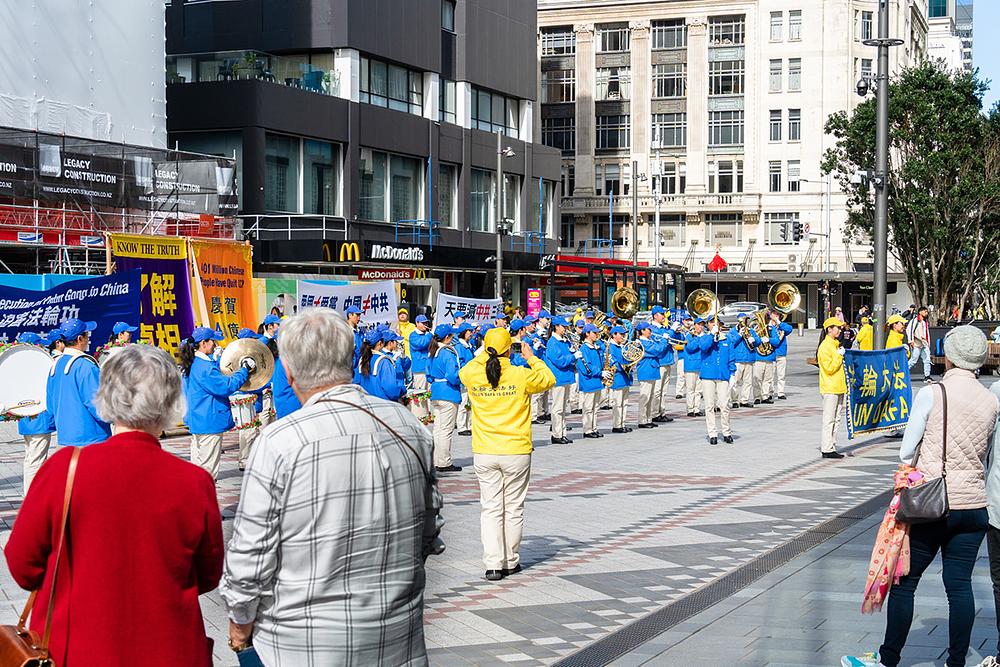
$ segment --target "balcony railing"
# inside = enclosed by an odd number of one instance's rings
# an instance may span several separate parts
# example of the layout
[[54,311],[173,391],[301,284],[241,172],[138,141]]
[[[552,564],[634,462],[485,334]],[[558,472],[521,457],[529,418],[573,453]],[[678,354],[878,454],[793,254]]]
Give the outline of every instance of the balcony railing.
[[179,84],[214,81],[255,80],[297,88],[320,94],[339,95],[339,73],[332,68],[326,69],[309,62],[309,54],[279,56],[257,51],[225,51],[219,52],[167,56],[166,64],[167,84]]
[[[736,206],[756,206],[759,202],[759,195],[742,193],[717,193],[713,194],[677,194],[659,195],[660,208],[704,207],[711,206],[723,207]],[[633,200],[631,195],[565,197],[562,201],[562,209],[609,210],[609,205],[616,210],[631,211]],[[642,195],[637,198],[639,209],[652,209],[656,204],[654,195]]]

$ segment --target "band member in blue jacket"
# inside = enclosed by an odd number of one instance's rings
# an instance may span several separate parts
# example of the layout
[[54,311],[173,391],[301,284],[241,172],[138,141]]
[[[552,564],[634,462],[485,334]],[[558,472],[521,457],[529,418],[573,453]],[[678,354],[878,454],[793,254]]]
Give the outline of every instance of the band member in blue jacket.
[[405,387],[400,380],[390,354],[386,354],[383,349],[385,344],[383,339],[384,331],[377,328],[372,328],[365,333],[359,365],[355,373],[354,382],[359,385],[370,395],[392,401],[397,401],[405,391]]
[[572,350],[566,335],[568,323],[563,317],[552,317],[553,332],[547,343],[544,361],[556,378],[556,385],[550,390],[552,422],[551,429],[551,443],[556,444],[568,444],[573,442],[566,437],[566,416],[569,406],[570,387],[575,381],[575,369],[579,351]]
[[[525,318],[526,328],[526,335],[522,336],[523,341],[531,346],[534,354],[538,358],[544,360],[546,348],[546,338],[542,335],[543,329],[543,322],[551,322],[547,311],[543,310],[536,316],[529,316]],[[542,424],[551,420],[550,410],[549,391],[531,394],[532,424]],[[542,318],[543,314],[546,319]]]
[[272,379],[272,388],[274,396],[275,415],[275,419],[280,419],[303,407],[290,384],[280,356],[275,362],[274,373]]
[[700,374],[701,390],[704,395],[707,430],[710,444],[714,445],[718,443],[718,427],[716,417],[716,407],[721,415],[721,425],[723,438],[726,443],[733,443],[730,421],[729,382],[735,372],[735,362],[730,354],[731,340],[720,332],[719,322],[712,322],[709,331],[697,337],[686,345],[693,353],[697,352],[700,356]]
[[736,368],[734,377],[730,388],[732,407],[753,408],[753,371],[756,354],[754,348],[748,345],[739,329],[747,325],[748,315],[744,313],[738,316],[738,325],[729,331],[729,335],[731,342],[730,353],[735,363]]
[[577,361],[577,374],[579,391],[582,399],[583,419],[584,438],[600,438],[604,435],[597,429],[597,414],[601,395],[604,388],[603,380],[604,354],[598,340],[600,329],[592,324],[586,324],[583,329],[584,341],[580,348],[581,356]]
[[[687,396],[687,371],[685,366],[686,356],[681,348],[677,355],[676,371],[677,375],[675,394],[675,399],[680,399]],[[681,326],[676,332],[675,339],[682,340],[686,340],[688,334],[693,330],[694,322],[694,318],[689,314],[684,311],[680,321]]]
[[[33,417],[24,417],[18,420],[17,425],[19,434],[23,437],[25,445],[25,453],[23,465],[23,489],[25,496],[35,474],[47,458],[51,442],[51,435],[55,430],[54,421],[50,412],[46,410]],[[18,335],[16,342],[24,344],[34,345],[45,348],[49,343],[48,336],[42,338],[39,334],[32,332],[24,332]]]
[[623,354],[623,346],[626,340],[627,329],[621,325],[610,328],[611,339],[609,343],[611,359],[611,369],[614,373],[613,381],[610,392],[612,408],[613,433],[625,433],[632,432],[631,428],[625,426],[627,400],[629,389],[633,382],[632,373],[628,366]]
[[770,310],[771,325],[775,328],[775,332],[779,342],[775,349],[774,378],[774,393],[777,398],[783,400],[787,398],[785,393],[788,343],[787,339],[793,330],[792,325],[782,321],[778,311]]
[[[428,382],[426,376],[429,358],[428,353],[432,335],[429,329],[429,319],[424,315],[418,315],[415,320],[415,330],[409,334],[409,347],[412,364],[412,389],[415,394],[425,393],[428,389]],[[423,401],[413,401],[410,405],[411,410],[418,419],[427,417],[428,412]]]
[[50,373],[46,391],[47,407],[53,418],[60,445],[80,446],[102,442],[111,436],[110,425],[100,419],[93,402],[99,383],[100,374],[96,360],[85,352],[89,349],[91,332],[96,328],[96,322],[85,322],[75,318],[65,321],[61,326],[61,332],[66,343],[65,349]]
[[253,360],[243,359],[242,367],[230,376],[224,376],[214,355],[218,341],[225,337],[219,332],[209,327],[196,327],[189,338],[183,341],[180,348],[181,369],[183,376],[183,386],[187,407],[184,421],[192,435],[191,448],[191,462],[205,469],[217,480],[221,457],[223,433],[233,428],[234,424],[229,399],[247,380],[256,369]]
[[638,340],[642,344],[644,352],[643,357],[636,366],[636,378],[639,382],[638,427],[642,429],[654,428],[660,425],[652,420],[657,415],[654,411],[654,397],[656,384],[660,381],[660,357],[664,352],[665,344],[659,340],[652,337],[652,328],[648,322],[643,322],[636,325],[635,329],[639,336]]
[[521,345],[526,344],[523,337],[525,325],[523,320],[517,319],[513,319],[509,326],[509,330],[512,340],[512,346],[510,356],[510,361],[511,365],[529,368],[529,364],[521,354],[520,349]]
[[[767,332],[768,342],[772,349],[770,354],[764,355],[760,354],[759,350],[755,350],[754,375],[754,391],[755,397],[754,404],[773,404],[774,373],[776,354],[776,349],[780,343],[777,327],[769,323]],[[751,334],[757,346],[761,345],[762,341],[757,332],[752,330]]]
[[363,335],[360,329],[360,321],[362,312],[360,308],[352,305],[345,310],[345,318],[352,329],[354,338],[354,353],[353,368],[357,368],[358,362],[360,358],[360,352],[363,342]]
[[461,367],[459,352],[453,347],[454,331],[449,324],[441,324],[435,328],[429,350],[430,359],[427,376],[431,386],[431,408],[434,415],[433,437],[434,441],[434,464],[437,472],[454,472],[461,471],[461,467],[454,465],[452,457],[452,437],[456,427],[458,410],[461,403],[461,381],[458,375]]
[[411,360],[405,355],[402,343],[403,337],[383,324],[380,329],[383,343],[382,353],[390,358],[395,369],[401,398],[407,393],[407,388],[411,375]]
[[659,380],[655,383],[652,403],[653,423],[667,423],[674,420],[666,414],[671,372],[676,362],[676,351],[669,341],[674,335],[666,320],[667,309],[660,305],[654,305],[651,311],[652,323],[651,321],[652,337],[663,344],[663,348],[658,360],[659,370]]
[[700,384],[700,369],[701,357],[700,352],[690,347],[690,341],[704,334],[705,320],[699,317],[693,320],[691,333],[679,334],[687,342],[680,356],[683,361],[683,367],[685,375],[685,385],[687,404],[687,417],[704,416],[700,406],[702,395]]
[[[266,390],[270,389],[273,400],[273,376],[271,381],[263,387],[249,393],[255,396],[255,410],[260,426],[241,429],[239,435],[238,469],[244,472],[251,449],[262,428],[271,423],[271,415],[264,412],[263,396]],[[259,335],[252,329],[244,327],[237,333],[237,339],[257,339],[272,350],[277,349],[276,341],[263,335]],[[274,342],[273,346],[268,344]]]
[[[453,346],[458,353],[460,370],[475,357],[475,349],[472,345],[472,339],[475,332],[475,327],[466,321],[462,321],[459,325],[453,327],[455,334]],[[456,428],[459,436],[471,436],[469,399],[467,389],[463,384],[461,388],[462,399],[456,420]]]

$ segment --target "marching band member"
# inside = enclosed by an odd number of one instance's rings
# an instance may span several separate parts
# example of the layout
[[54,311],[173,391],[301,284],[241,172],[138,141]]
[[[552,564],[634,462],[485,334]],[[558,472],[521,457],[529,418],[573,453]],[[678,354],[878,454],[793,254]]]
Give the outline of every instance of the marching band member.
[[[270,415],[264,413],[263,406],[263,397],[264,389],[272,385],[273,380],[265,386],[253,391],[247,392],[255,396],[255,409],[260,426],[241,429],[239,435],[238,469],[244,471],[253,444],[257,438],[261,429],[271,423]],[[275,340],[258,334],[248,327],[244,327],[237,333],[237,339],[257,339],[265,345]]]
[[583,424],[583,434],[585,438],[600,438],[604,435],[597,429],[597,416],[599,400],[604,388],[604,351],[599,340],[600,329],[592,324],[586,324],[583,329],[584,341],[580,348],[581,356],[576,361],[579,392],[582,400]]
[[[428,386],[426,375],[428,363],[428,351],[432,336],[429,330],[428,318],[422,314],[415,317],[415,328],[409,335],[409,355],[412,362],[412,388],[415,394],[426,393]],[[410,405],[411,412],[419,419],[426,418],[427,410],[421,401],[413,401]]]
[[512,338],[512,345],[510,357],[511,365],[528,368],[527,362],[519,350],[523,344],[522,334],[525,326],[523,320],[515,319],[510,322],[509,331]]
[[639,335],[639,340],[644,350],[643,358],[639,361],[636,367],[636,378],[639,382],[638,429],[657,428],[659,424],[654,422],[654,403],[655,387],[660,378],[660,356],[664,351],[665,343],[652,338],[652,328],[648,322],[642,322],[636,326],[636,330]]
[[[570,390],[568,402],[570,414],[582,414],[582,399],[576,381],[570,385]],[[583,330],[586,324],[585,318],[580,318],[575,324],[577,339],[582,343],[584,337]]]
[[779,342],[775,347],[774,376],[774,394],[778,399],[783,400],[787,399],[785,392],[787,361],[787,339],[793,330],[792,325],[782,321],[777,311],[770,310],[771,325],[774,329],[774,334]]
[[345,317],[348,323],[351,327],[353,331],[354,341],[354,353],[353,368],[356,368],[360,357],[360,350],[363,343],[363,336],[360,329],[361,309],[352,305],[345,310]]
[[302,407],[301,403],[295,393],[290,384],[280,355],[275,362],[274,372],[272,378],[272,385],[275,413],[275,419],[281,419]]
[[712,323],[710,332],[698,336],[691,340],[686,347],[699,355],[699,373],[700,391],[704,394],[706,423],[710,445],[718,444],[718,427],[716,417],[717,409],[721,417],[721,426],[724,443],[733,443],[730,420],[729,381],[735,372],[735,362],[730,353],[732,342],[728,336],[721,334],[718,321]]
[[551,389],[550,397],[552,418],[551,429],[551,444],[568,444],[573,442],[566,437],[566,415],[571,384],[575,383],[575,373],[576,357],[565,337],[569,323],[562,317],[557,316],[552,318],[552,334],[546,346],[545,362],[556,378],[556,386]]
[[258,333],[271,340],[275,339],[281,321],[280,317],[274,314],[268,314],[264,319],[258,331]]
[[55,357],[60,356],[65,351],[65,340],[61,330],[59,327],[48,332],[44,339],[50,353]]
[[[471,340],[476,328],[467,322],[463,321],[458,325],[454,327],[455,333],[455,340],[454,349],[458,352],[460,370],[475,357],[475,351],[471,344]],[[461,391],[462,398],[457,417],[456,426],[459,436],[471,436],[469,401],[467,388],[462,384]]]
[[90,345],[90,332],[96,328],[96,322],[85,322],[75,318],[64,321],[60,328],[66,345],[63,353],[58,359],[50,374],[46,389],[46,405],[52,416],[60,445],[79,446],[102,442],[111,436],[110,425],[100,419],[93,402],[99,383],[99,370],[96,360],[86,353]]
[[117,322],[114,326],[110,337],[107,344],[101,351],[102,363],[103,363],[119,352],[125,346],[132,342],[132,333],[138,330],[138,326],[131,326],[124,322]]
[[[754,373],[754,405],[761,404],[773,404],[774,376],[776,353],[776,349],[780,342],[777,329],[770,320],[770,311],[769,311],[767,331],[768,337],[768,342],[772,348],[770,354],[766,355],[761,354],[759,349],[755,349]],[[760,346],[763,342],[757,332],[751,328],[751,336],[755,342],[756,346]]]
[[655,415],[652,420],[655,423],[665,423],[672,422],[673,418],[666,415],[666,399],[669,393],[669,387],[671,371],[676,362],[675,348],[668,342],[673,336],[673,332],[666,325],[666,309],[659,305],[654,305],[651,312],[652,320],[651,326],[654,337],[658,338],[663,345],[663,349],[658,359],[659,371],[659,378],[654,387],[652,410]]
[[[680,348],[676,365],[677,367],[677,375],[675,395],[675,399],[681,399],[686,396],[687,382],[687,372],[685,366],[686,354]],[[685,340],[689,337],[685,334],[692,332],[694,319],[689,314],[685,314],[681,321],[682,327],[675,332],[680,335],[674,336],[680,340]],[[689,413],[691,411],[689,406]]]
[[496,581],[521,571],[519,548],[522,535],[524,506],[530,477],[532,444],[530,395],[550,389],[556,382],[554,375],[541,360],[534,356],[532,346],[522,346],[522,353],[529,365],[528,369],[513,367],[507,359],[511,345],[509,333],[501,329],[491,329],[484,338],[484,353],[474,358],[460,373],[461,382],[468,388],[472,407],[474,469],[479,482],[481,494],[481,533],[486,580]]
[[739,327],[746,326],[749,315],[742,312],[738,317],[739,325],[730,331],[731,340],[730,355],[735,364],[735,374],[733,378],[731,389],[731,400],[734,407],[750,408],[754,406],[752,402],[754,384],[753,375],[755,355],[755,350],[751,349],[739,331]]
[[[540,359],[544,359],[546,347],[546,339],[543,335],[550,319],[547,311],[541,310],[537,316],[529,316],[526,321],[528,334],[522,338],[533,348],[534,355]],[[546,391],[531,395],[532,419],[532,424],[542,424],[551,419],[549,412],[549,392]]]
[[239,370],[228,377],[222,374],[217,360],[212,357],[218,342],[224,338],[222,334],[209,327],[196,327],[189,338],[183,341],[180,348],[180,354],[184,393],[186,400],[186,412],[184,420],[192,436],[191,445],[191,462],[208,471],[216,480],[221,457],[223,433],[233,428],[234,424],[229,397],[239,389],[256,369],[253,360],[244,359]]
[[824,323],[825,335],[817,351],[817,361],[819,368],[819,388],[822,399],[823,417],[821,436],[821,458],[839,459],[844,458],[844,454],[839,453],[836,448],[836,440],[839,423],[842,419],[846,390],[846,380],[843,367],[845,349],[841,345],[839,338],[844,322],[835,317],[829,317]]
[[613,433],[625,433],[632,432],[631,428],[625,426],[628,392],[632,382],[632,376],[623,355],[622,347],[626,339],[627,331],[622,325],[616,325],[610,329],[611,340],[609,341],[612,369],[614,376],[610,394],[613,411],[612,415]]
[[680,356],[683,361],[683,368],[685,377],[684,386],[686,393],[687,417],[701,416],[705,414],[700,408],[702,396],[700,381],[700,367],[701,357],[700,352],[690,347],[693,340],[704,334],[704,328],[705,320],[700,317],[693,320],[690,333],[681,333],[681,338],[687,342]]
[[[372,328],[365,333],[359,365],[355,372],[354,383],[359,385],[370,395],[392,401],[398,401],[404,392],[404,386],[399,377],[395,366],[390,355],[384,352],[386,331],[376,328]],[[395,336],[395,332],[387,331]]]
[[494,319],[493,327],[496,328],[506,329],[508,327],[510,319],[504,312],[499,313]]
[[[411,374],[412,360],[404,356],[402,346],[402,337],[383,324],[379,329],[383,346],[381,351],[382,355],[390,361],[395,372],[396,383],[394,391],[386,391],[387,400],[399,401],[407,394],[407,377]],[[391,397],[398,391],[396,398]]]
[[[41,466],[47,459],[51,441],[51,436],[55,429],[55,424],[51,413],[48,409],[32,417],[23,417],[17,421],[18,434],[23,437],[25,445],[25,453],[23,465],[23,489],[25,496],[32,480]],[[31,332],[23,332],[16,337],[16,342],[44,347],[48,345],[48,335],[44,339],[38,334]]]
[[454,329],[449,324],[441,324],[435,328],[429,350],[430,361],[427,374],[431,387],[431,406],[434,416],[433,438],[434,442],[434,464],[437,472],[457,472],[463,469],[453,464],[452,455],[452,436],[455,430],[458,410],[462,400],[461,391],[462,385],[459,374],[461,366],[459,353],[453,346]]
[[465,311],[457,311],[453,316],[453,321],[452,325],[453,329],[457,332],[458,328],[462,326],[467,318],[467,315]]

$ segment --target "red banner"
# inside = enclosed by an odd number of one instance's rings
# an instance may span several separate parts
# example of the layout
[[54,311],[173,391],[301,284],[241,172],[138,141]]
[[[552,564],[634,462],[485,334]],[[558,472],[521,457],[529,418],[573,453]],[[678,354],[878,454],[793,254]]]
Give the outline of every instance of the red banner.
[[370,281],[397,280],[412,280],[416,272],[412,269],[359,269],[358,274],[359,280]]

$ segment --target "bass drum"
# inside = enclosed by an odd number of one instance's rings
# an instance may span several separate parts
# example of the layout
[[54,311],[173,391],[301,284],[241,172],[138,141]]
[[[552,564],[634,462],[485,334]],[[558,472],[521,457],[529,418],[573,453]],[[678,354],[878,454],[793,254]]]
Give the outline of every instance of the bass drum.
[[0,412],[6,412],[18,417],[33,417],[43,412],[46,408],[46,387],[50,372],[55,361],[46,349],[28,344],[15,344],[0,353]]

